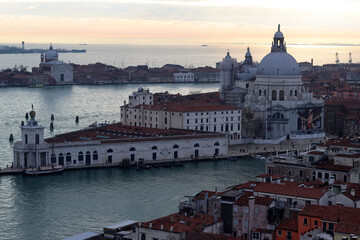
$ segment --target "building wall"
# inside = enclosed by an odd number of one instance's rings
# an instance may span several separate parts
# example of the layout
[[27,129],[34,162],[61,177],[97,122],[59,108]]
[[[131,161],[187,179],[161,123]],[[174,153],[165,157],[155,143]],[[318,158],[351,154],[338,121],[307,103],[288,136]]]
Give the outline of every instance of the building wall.
[[194,73],[190,73],[191,72],[187,73],[174,73],[174,82],[194,82]]
[[[100,144],[100,141],[89,141],[53,144],[45,144],[41,151],[40,148],[36,153],[44,152],[46,155],[46,165],[54,164],[59,166],[59,156],[63,153],[64,161],[64,165],[76,165],[103,164],[109,163],[109,156],[111,156],[112,163],[121,163],[125,159],[129,159],[135,161],[142,159],[145,161],[152,160],[154,156],[156,160],[173,160],[176,151],[179,159],[185,159],[194,158],[197,150],[199,158],[213,158],[217,149],[220,156],[224,156],[228,154],[228,146],[226,136],[222,137],[197,138],[193,139],[180,138],[175,140],[169,139],[165,137],[163,139],[153,138],[155,140],[127,142]],[[18,142],[14,149],[14,164],[18,164],[18,152],[21,156],[19,165],[24,166],[24,156],[20,153],[29,152],[29,147]],[[56,162],[51,162],[51,156],[54,153],[56,157]],[[94,151],[96,151],[98,156],[98,160],[94,160]],[[69,153],[71,157],[71,161],[67,161],[66,155]],[[88,162],[86,156],[90,152],[90,158]],[[79,161],[79,156],[83,155],[82,161]],[[176,144],[179,148],[174,148]]]
[[[298,240],[300,239],[299,236],[298,232],[292,231],[281,229],[276,229],[275,236],[275,240]],[[288,238],[287,235],[288,237],[288,232],[292,233],[291,234],[291,239]],[[280,234],[281,232],[281,236]]]
[[136,240],[142,240],[142,235],[144,234],[146,240],[161,239],[165,239],[180,240],[184,239],[185,233],[179,233],[169,232],[158,230],[147,228],[137,227],[136,230]]
[[[73,83],[73,76],[74,76],[73,72],[73,68],[70,64],[64,63],[62,64],[51,64],[51,76],[55,79],[57,83]],[[62,76],[63,74],[63,78]]]
[[[322,227],[321,218],[305,216],[301,215],[299,215],[298,218],[298,232],[299,236],[308,231],[314,229],[321,227]],[[305,218],[307,222],[307,224],[304,224]],[[316,223],[317,221],[317,225]]]

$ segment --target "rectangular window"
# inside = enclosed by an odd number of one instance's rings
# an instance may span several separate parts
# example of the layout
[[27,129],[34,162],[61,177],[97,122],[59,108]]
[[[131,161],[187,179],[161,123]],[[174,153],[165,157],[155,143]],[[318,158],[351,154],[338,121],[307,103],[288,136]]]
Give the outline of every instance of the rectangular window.
[[305,218],[303,220],[303,225],[307,225],[308,224],[308,220],[309,219]]
[[39,144],[39,134],[36,134],[35,136],[35,140],[36,144]]
[[303,170],[300,170],[299,173],[299,177],[302,178],[303,176]]
[[329,179],[329,173],[325,173],[325,179]]
[[25,134],[25,144],[28,144],[28,136],[29,135]]
[[322,177],[322,172],[318,172],[318,178],[321,179]]
[[292,234],[289,230],[287,233],[287,239],[290,240],[292,239]]
[[314,226],[318,226],[318,220],[314,220]]
[[278,235],[281,236],[282,236],[282,230],[278,230]]

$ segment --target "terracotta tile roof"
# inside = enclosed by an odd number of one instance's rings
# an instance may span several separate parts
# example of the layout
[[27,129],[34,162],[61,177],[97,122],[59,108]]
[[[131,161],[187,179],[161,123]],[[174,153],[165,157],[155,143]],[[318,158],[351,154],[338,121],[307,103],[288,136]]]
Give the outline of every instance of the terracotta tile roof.
[[257,185],[261,184],[261,182],[253,181],[248,181],[248,182],[241,184],[229,187],[226,189],[234,189],[238,190],[243,189],[254,189]]
[[327,192],[327,188],[312,188],[300,187],[291,185],[281,184],[267,183],[263,183],[255,187],[254,192],[268,193],[271,194],[283,195],[301,197],[311,199],[319,199]]
[[[209,133],[199,131],[176,129],[161,129],[131,126],[123,125],[119,123],[97,127],[89,128],[82,130],[57,135],[51,138],[44,139],[49,143],[73,142],[96,141],[100,141],[101,143],[122,142],[127,142],[131,141],[135,142],[142,141],[153,141],[157,139],[162,140],[168,139],[191,138],[201,138],[210,137]],[[216,133],[211,133],[212,137],[216,135]],[[221,136],[218,133],[217,136]]]
[[289,219],[285,218],[276,228],[278,229],[290,231],[294,232],[298,232],[298,220],[296,219]]
[[193,232],[186,234],[186,239],[189,240],[245,240],[241,238],[239,238],[229,236],[219,235],[210,233],[200,232]]
[[309,155],[324,155],[324,152],[318,151],[312,151],[307,153]]
[[351,234],[355,234],[360,235],[360,229],[359,227],[360,223],[342,223],[342,222],[338,224],[335,231],[341,233]]
[[222,193],[221,192],[207,191],[204,190],[200,192],[201,193],[196,194],[194,200],[193,198],[193,202],[195,202],[199,200],[204,200],[205,198],[205,193],[208,193],[208,198],[210,198],[214,196],[221,196]]
[[170,215],[153,220],[143,223],[142,223],[140,227],[145,228],[150,228],[156,230],[160,230],[170,232],[178,233],[182,233],[194,231],[198,231],[201,232],[207,226],[211,225],[215,222],[213,216],[204,214],[200,214],[198,213],[193,216],[185,216],[178,213]]
[[341,232],[352,230],[351,225],[356,224],[358,229],[360,225],[360,209],[358,208],[346,207],[338,205],[330,206],[310,205],[306,205],[302,211],[298,214],[304,216],[317,217],[324,221],[331,221],[343,224],[339,229],[334,229],[337,231],[343,231]]
[[[235,204],[239,205],[240,206],[249,206],[249,197],[252,197],[252,193],[248,192],[246,192],[240,197],[236,200]],[[257,205],[270,206],[273,201],[274,203],[274,199],[272,198],[263,197],[257,196],[253,196],[255,199],[255,204]]]
[[152,105],[139,105],[134,108],[136,109],[140,109],[143,107],[144,110],[149,110],[158,111],[162,110],[172,112],[196,112],[217,111],[227,111],[236,110],[240,111],[240,109],[236,107],[229,105],[218,103],[207,102],[202,100],[187,100],[189,101],[173,102],[173,101],[165,103],[159,103]]
[[360,153],[356,153],[352,154],[348,153],[349,154],[340,154],[334,155],[338,157],[353,158],[360,158]]
[[334,160],[329,160],[321,164],[317,165],[317,167],[318,169],[331,170],[335,171],[348,172],[352,170],[352,167],[350,166],[334,165]]

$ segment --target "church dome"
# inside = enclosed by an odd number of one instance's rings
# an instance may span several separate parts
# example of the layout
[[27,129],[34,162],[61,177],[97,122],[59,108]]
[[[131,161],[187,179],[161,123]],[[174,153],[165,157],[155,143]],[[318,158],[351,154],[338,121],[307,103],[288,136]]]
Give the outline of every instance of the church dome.
[[283,33],[281,31],[277,31],[274,35],[274,38],[284,38]]
[[50,44],[50,46],[49,51],[48,49],[45,53],[45,61],[47,61],[58,60],[58,53],[54,50],[53,49],[52,44]]
[[274,76],[297,76],[301,75],[299,66],[297,62],[294,57],[293,57],[289,54],[285,52],[272,52],[268,54],[263,58],[258,66],[257,71],[257,75]]
[[274,40],[271,49],[271,53],[267,54],[261,61],[257,69],[257,75],[270,76],[297,76],[301,75],[300,69],[298,64],[294,57],[287,53],[286,46],[282,32],[280,30],[280,23],[278,26],[278,31],[274,35]]

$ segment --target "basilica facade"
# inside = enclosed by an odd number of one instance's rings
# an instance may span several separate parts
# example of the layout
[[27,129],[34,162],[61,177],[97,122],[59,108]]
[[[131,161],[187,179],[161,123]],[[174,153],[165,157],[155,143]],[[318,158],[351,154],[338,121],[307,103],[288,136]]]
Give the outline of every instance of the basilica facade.
[[[323,129],[323,109],[324,103],[322,99],[315,99],[312,94],[304,87],[299,66],[296,60],[287,51],[283,33],[280,30],[280,24],[274,36],[270,53],[265,56],[257,66],[254,73],[254,63],[249,66],[247,74],[243,74],[244,78],[239,78],[238,66],[235,60],[230,57],[229,52],[221,64],[221,84],[220,91],[223,101],[227,102],[229,94],[236,90],[242,89],[247,91],[245,96],[243,102],[236,103],[243,108],[243,137],[256,139],[281,140],[288,138],[294,139],[317,138],[325,136]],[[237,99],[242,102],[242,96]],[[247,57],[250,54],[248,49]],[[232,64],[230,68],[230,61]]]

